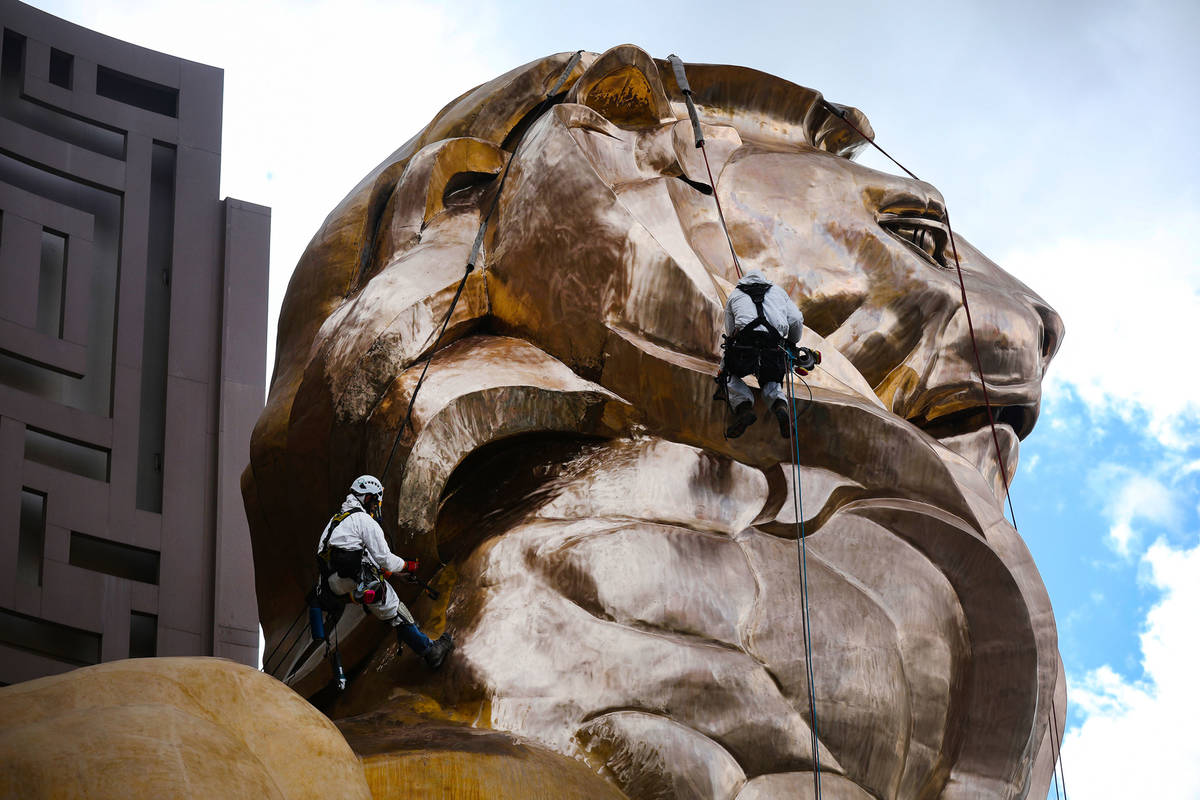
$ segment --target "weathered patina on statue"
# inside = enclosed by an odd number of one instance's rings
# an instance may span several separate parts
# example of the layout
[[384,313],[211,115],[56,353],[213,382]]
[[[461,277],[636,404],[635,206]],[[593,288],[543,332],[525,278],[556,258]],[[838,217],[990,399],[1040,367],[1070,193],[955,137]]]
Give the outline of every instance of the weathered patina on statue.
[[[809,796],[812,764],[788,445],[771,425],[725,440],[726,407],[712,401],[723,301],[736,276],[713,200],[696,187],[709,181],[670,68],[629,45],[582,57],[550,107],[538,107],[569,61],[564,53],[523,66],[460,97],[359,184],[329,216],[298,264],[283,305],[271,397],[255,433],[243,487],[254,538],[259,603],[269,651],[283,638],[310,585],[315,538],[353,476],[381,468],[400,437],[385,483],[385,523],[397,551],[437,566],[442,604],[413,603],[429,632],[451,629],[460,647],[436,676],[418,669],[378,627],[348,613],[339,628],[343,655],[360,668],[347,695],[327,702],[333,716],[408,712],[516,734],[595,766],[629,797],[759,798]],[[730,233],[742,263],[785,288],[806,314],[803,344],[821,349],[825,361],[800,390],[799,469],[809,560],[814,678],[824,791],[837,798],[1041,797],[1051,777],[1049,711],[1054,694],[1061,728],[1065,692],[1049,600],[1024,543],[1002,516],[1000,479],[949,249],[943,199],[931,185],[864,168],[849,159],[865,142],[823,106],[818,93],[748,68],[693,64],[687,68]],[[956,237],[1008,470],[1037,416],[1042,375],[1062,336],[1061,322],[1039,297]],[[430,352],[506,163],[508,173],[478,267],[468,279],[437,353]],[[329,679],[319,651],[270,666],[309,696]],[[421,368],[431,359],[408,430],[399,429]]]

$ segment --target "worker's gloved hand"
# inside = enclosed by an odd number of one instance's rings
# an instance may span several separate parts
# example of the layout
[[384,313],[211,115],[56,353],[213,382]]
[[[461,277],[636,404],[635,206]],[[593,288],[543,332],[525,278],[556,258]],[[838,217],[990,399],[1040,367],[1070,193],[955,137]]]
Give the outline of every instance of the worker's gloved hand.
[[419,570],[419,561],[415,559],[413,560],[406,560],[402,572],[414,574]]

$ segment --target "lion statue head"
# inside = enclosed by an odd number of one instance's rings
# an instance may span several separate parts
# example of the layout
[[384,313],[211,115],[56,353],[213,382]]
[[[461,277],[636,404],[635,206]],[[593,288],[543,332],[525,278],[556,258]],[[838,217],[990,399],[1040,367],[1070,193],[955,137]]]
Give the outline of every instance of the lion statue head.
[[[1037,415],[1042,375],[1062,336],[1062,321],[1036,294],[949,230],[944,200],[932,185],[866,168],[850,160],[872,129],[855,108],[833,113],[817,92],[743,66],[688,65],[707,147],[698,151],[681,92],[667,63],[626,44],[602,54],[558,54],[520,67],[458,97],[368,176],[332,211],[300,260],[284,298],[270,398],[256,428],[242,485],[253,536],[259,608],[268,643],[265,667],[310,696],[329,678],[318,651],[293,644],[288,628],[312,582],[315,539],[353,476],[370,470],[385,481],[385,524],[397,553],[420,557],[443,591],[439,603],[411,599],[424,627],[451,629],[460,647],[434,677],[401,658],[381,625],[350,612],[339,625],[340,646],[356,680],[343,698],[317,697],[336,717],[418,701],[450,719],[514,733],[590,763],[630,797],[805,797],[818,756],[825,788],[841,798],[1044,797],[1050,777],[1052,713],[1062,725],[1065,691],[1050,603],[1025,544],[1001,512],[1003,488]],[[757,269],[789,292],[806,316],[803,344],[822,350],[823,365],[793,391],[800,414],[794,450],[768,425],[726,441],[724,404],[712,401],[724,300],[737,278],[731,245],[744,269]],[[999,432],[992,442],[952,252],[959,257]],[[464,270],[484,217],[489,219],[475,271]],[[724,208],[728,241],[711,192]]]

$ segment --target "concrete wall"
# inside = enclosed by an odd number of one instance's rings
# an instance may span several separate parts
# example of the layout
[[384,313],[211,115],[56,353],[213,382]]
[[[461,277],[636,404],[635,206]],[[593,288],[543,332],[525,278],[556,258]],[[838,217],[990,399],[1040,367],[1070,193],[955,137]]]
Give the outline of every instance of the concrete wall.
[[248,531],[238,484],[251,429],[264,400],[269,209],[219,196],[223,72],[111,39],[10,0],[0,0],[0,440],[0,682],[8,683],[131,655],[219,655],[256,665],[257,619]]

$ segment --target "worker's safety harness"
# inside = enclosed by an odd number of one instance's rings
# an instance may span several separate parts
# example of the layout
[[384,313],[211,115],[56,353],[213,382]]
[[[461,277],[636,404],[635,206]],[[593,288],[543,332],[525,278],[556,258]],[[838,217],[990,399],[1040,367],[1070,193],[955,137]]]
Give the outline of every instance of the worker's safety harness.
[[[365,552],[363,548],[350,549],[332,546],[330,542],[334,530],[345,520],[356,513],[366,513],[364,509],[353,508],[338,513],[331,520],[319,544],[317,559],[320,576],[315,592],[317,601],[321,608],[331,612],[331,605],[343,606],[347,598],[356,603],[370,604],[383,600],[385,589],[380,572],[371,562],[364,558]],[[334,575],[355,582],[355,588],[347,595],[334,595],[327,580]]]
[[738,288],[752,300],[757,314],[754,319],[731,336],[723,336],[722,347],[724,351],[723,370],[727,380],[729,376],[742,377],[754,373],[761,386],[766,382],[781,383],[787,369],[786,339],[766,318],[763,302],[766,294],[773,286],[768,283],[739,284]]
[[335,573],[340,577],[358,579],[361,573],[363,551],[360,547],[353,550],[331,546],[330,542],[333,532],[341,522],[356,513],[366,513],[363,509],[353,508],[338,513],[331,520],[318,546],[318,565],[323,579]]
[[[319,579],[307,598],[312,641],[325,643],[326,656],[330,662],[336,687],[340,691],[346,688],[348,681],[341,662],[337,641],[337,627],[348,601],[365,605],[383,601],[386,587],[378,570],[365,556],[364,548],[341,548],[330,544],[334,530],[345,520],[356,513],[367,513],[363,508],[352,508],[333,515],[319,543],[317,558]],[[334,576],[354,581],[354,587],[349,594],[335,594],[327,581]],[[332,633],[332,637],[326,634],[326,628]]]
[[[366,513],[362,508],[354,508],[337,513],[330,521],[318,545],[317,560],[319,575],[316,585],[308,594],[307,603],[311,634],[313,642],[325,642],[326,657],[330,662],[335,685],[340,692],[349,684],[342,665],[336,637],[337,626],[345,609],[347,595],[336,595],[328,584],[328,579],[334,575],[355,581],[355,588],[348,598],[356,602],[373,602],[375,598],[375,586],[371,589],[370,600],[366,599],[362,577],[364,561],[362,548],[351,549],[335,547],[330,544],[333,532],[344,520],[356,513]],[[326,634],[326,628],[333,633],[332,637]]]
[[803,375],[820,363],[821,357],[818,351],[805,347],[795,347],[767,320],[764,308],[764,298],[773,285],[765,283],[740,283],[737,288],[751,299],[756,311],[756,317],[731,336],[723,335],[721,347],[724,353],[721,368],[717,376],[718,398],[724,399],[729,378],[755,375],[761,388],[767,382],[782,383],[785,375],[793,368]]

